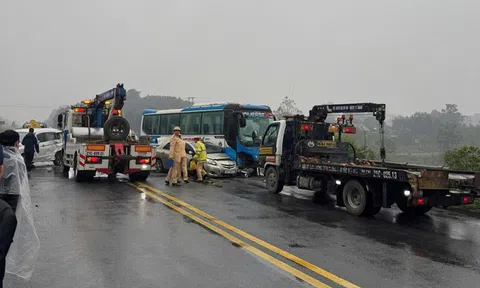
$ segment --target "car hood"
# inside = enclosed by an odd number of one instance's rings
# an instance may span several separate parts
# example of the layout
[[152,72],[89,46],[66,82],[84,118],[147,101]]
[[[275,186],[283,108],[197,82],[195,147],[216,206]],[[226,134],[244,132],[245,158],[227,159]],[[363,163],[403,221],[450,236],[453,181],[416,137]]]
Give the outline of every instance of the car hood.
[[209,153],[211,154],[207,154],[207,159],[216,160],[227,160],[232,161],[230,157],[227,154],[223,153]]

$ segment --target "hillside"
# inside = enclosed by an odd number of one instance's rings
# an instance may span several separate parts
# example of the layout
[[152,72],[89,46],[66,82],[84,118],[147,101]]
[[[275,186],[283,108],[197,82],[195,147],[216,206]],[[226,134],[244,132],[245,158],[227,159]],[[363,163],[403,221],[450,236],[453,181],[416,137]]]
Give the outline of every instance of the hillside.
[[[171,96],[158,96],[150,95],[143,97],[140,96],[140,91],[133,89],[127,90],[127,99],[123,110],[124,116],[130,123],[132,129],[138,134],[140,133],[140,127],[142,112],[145,109],[155,109],[159,110],[168,109],[177,109],[189,106],[189,102],[180,98]],[[57,127],[57,115],[69,107],[68,105],[63,105],[51,112],[46,122],[52,127]]]

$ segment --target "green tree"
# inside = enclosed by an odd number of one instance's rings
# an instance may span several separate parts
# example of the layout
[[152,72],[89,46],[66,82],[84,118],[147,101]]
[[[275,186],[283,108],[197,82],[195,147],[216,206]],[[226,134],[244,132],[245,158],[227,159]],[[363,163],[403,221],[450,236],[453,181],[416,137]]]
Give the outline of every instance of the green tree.
[[[369,147],[359,146],[353,138],[352,140],[352,138],[342,134],[342,142],[347,142],[351,144],[355,150],[356,158],[372,160],[378,159],[378,158],[375,152],[371,149]],[[353,159],[353,150],[350,150],[349,156]]]
[[459,130],[457,124],[456,124],[452,122],[447,122],[440,125],[436,139],[437,139],[439,148],[443,149],[444,151],[452,149],[460,143],[462,139],[462,135]]
[[446,152],[444,157],[445,163],[450,169],[470,171],[480,171],[480,147],[476,146],[462,146]]

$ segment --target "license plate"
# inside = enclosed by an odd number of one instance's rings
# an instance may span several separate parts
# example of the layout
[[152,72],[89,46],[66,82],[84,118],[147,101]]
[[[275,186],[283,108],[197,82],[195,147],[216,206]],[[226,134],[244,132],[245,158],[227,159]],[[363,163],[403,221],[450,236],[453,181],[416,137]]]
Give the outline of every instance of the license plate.
[[232,175],[236,174],[236,171],[231,170],[233,171],[228,171],[228,170],[223,173],[225,174]]

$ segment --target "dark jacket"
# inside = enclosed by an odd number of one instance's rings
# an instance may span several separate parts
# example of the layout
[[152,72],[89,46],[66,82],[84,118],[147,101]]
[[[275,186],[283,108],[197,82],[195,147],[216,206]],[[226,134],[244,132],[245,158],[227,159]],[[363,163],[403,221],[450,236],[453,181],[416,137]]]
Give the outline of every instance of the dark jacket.
[[29,153],[33,153],[36,151],[38,154],[39,152],[39,148],[38,141],[34,133],[29,133],[23,138],[22,143],[23,146],[24,144],[24,152]]

